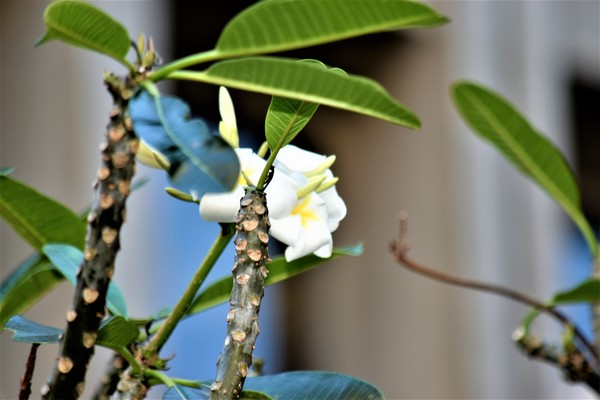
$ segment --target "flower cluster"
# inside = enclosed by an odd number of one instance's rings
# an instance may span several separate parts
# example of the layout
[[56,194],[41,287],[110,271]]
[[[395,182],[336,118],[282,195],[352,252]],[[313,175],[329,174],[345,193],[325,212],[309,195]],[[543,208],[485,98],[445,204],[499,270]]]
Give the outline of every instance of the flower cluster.
[[[271,181],[266,189],[271,225],[270,235],[288,246],[285,252],[286,261],[291,261],[312,253],[325,258],[331,255],[333,247],[331,232],[335,231],[346,214],[346,206],[334,187],[339,178],[334,177],[330,169],[335,160],[335,156],[328,157],[304,150],[292,145],[287,145],[280,150],[274,162],[275,172]],[[243,187],[247,185],[246,179],[253,183],[257,183],[267,162],[251,149],[239,148],[235,116],[231,100],[225,88],[221,88],[219,101],[222,120],[219,126],[219,130],[223,138],[234,148],[239,158],[242,172],[235,188],[228,193],[206,194],[200,199],[200,214],[204,220],[219,222],[234,222],[239,206],[239,200],[244,194]]]

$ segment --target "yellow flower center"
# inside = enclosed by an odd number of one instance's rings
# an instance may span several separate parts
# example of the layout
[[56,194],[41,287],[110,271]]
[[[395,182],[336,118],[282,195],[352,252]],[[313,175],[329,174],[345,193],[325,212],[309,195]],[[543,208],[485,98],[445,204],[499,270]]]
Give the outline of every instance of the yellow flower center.
[[309,220],[318,221],[319,219],[315,212],[308,208],[310,201],[310,196],[306,196],[302,201],[300,201],[292,211],[292,215],[299,215],[301,219],[301,223],[304,229],[309,224]]

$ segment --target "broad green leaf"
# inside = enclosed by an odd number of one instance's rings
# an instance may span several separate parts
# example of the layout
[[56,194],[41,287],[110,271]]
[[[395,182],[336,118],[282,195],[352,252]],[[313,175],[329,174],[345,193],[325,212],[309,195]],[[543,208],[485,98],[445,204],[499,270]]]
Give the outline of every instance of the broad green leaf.
[[[274,258],[268,265],[269,273],[265,281],[265,285],[268,286],[292,277],[309,270],[320,264],[345,256],[357,256],[362,254],[363,248],[362,244],[358,245],[334,248],[331,258],[321,258],[312,254],[290,262],[287,262],[283,256]],[[210,285],[197,296],[191,306],[188,315],[192,315],[198,313],[215,306],[229,299],[233,284],[231,276],[229,276],[221,279]]]
[[190,119],[190,110],[188,105],[180,99],[172,96],[160,96],[155,98],[146,91],[141,91],[130,101],[129,106],[135,131],[145,142],[167,158],[171,166],[169,173],[172,182],[177,189],[189,193],[194,193],[199,197],[208,192],[222,192],[231,190],[237,181],[240,168],[236,153],[222,138],[211,133],[204,121],[198,118]]
[[43,295],[63,280],[62,276],[45,257],[35,254],[19,265],[2,283],[0,287],[0,329],[13,316],[25,311]]
[[85,222],[81,221],[76,214],[64,206],[29,187],[7,176],[0,176],[0,214],[22,238],[32,245],[36,250],[40,250],[43,245],[50,242],[58,242],[71,244],[79,248],[83,247],[85,236]]
[[[242,399],[262,399],[266,397],[275,400],[285,400],[289,399],[300,400],[313,400],[317,399],[338,400],[384,400],[383,394],[374,386],[362,380],[346,375],[323,371],[295,371],[280,374],[247,378],[241,395]],[[200,400],[209,398],[210,391],[206,389],[196,389],[188,388],[184,389],[186,397],[180,397],[172,387],[164,395],[163,400],[193,399]]]
[[62,330],[57,328],[42,325],[27,319],[19,315],[15,315],[8,321],[4,327],[5,329],[13,331],[14,333],[12,340],[21,342],[30,343],[49,344],[58,342],[62,333]]
[[[70,245],[56,244],[48,244],[43,247],[43,252],[53,264],[73,286],[76,286],[77,280],[77,273],[79,268],[83,261],[83,253],[78,249]],[[114,282],[110,282],[106,298],[106,307],[115,315],[126,316],[127,312],[125,300],[121,291]]]
[[88,3],[81,1],[62,0],[51,3],[45,10],[44,19],[47,29],[46,33],[38,40],[37,46],[53,40],[60,40],[69,44],[107,55],[127,65],[125,58],[130,48],[130,41],[128,33],[122,25],[102,11]]
[[118,350],[128,345],[136,340],[139,335],[139,331],[136,326],[120,316],[115,316],[103,321],[99,328],[97,335],[96,344],[102,346],[117,350]]
[[560,292],[552,297],[551,304],[580,303],[600,303],[600,279],[590,279],[581,283],[572,289]]
[[582,232],[594,256],[598,257],[598,244],[590,227],[581,210],[579,189],[569,166],[560,152],[554,145],[536,131],[514,106],[498,94],[480,85],[469,82],[458,82],[452,86],[452,94],[455,105],[463,118],[476,133],[491,143],[520,170],[547,191],[572,219]]
[[215,63],[203,72],[189,71],[178,71],[170,74],[168,78],[190,80],[208,83],[308,102],[322,104],[378,118],[416,130],[421,126],[418,118],[405,106],[396,100],[376,81],[360,76],[340,74],[338,69],[325,69],[312,63],[301,62],[297,60],[277,57],[250,57],[241,59],[228,60]]
[[280,0],[259,2],[243,11],[231,20],[222,32],[214,50],[222,57],[268,53],[317,45],[372,33],[407,28],[433,27],[447,23],[447,18],[441,15],[430,6],[418,2],[402,0]]

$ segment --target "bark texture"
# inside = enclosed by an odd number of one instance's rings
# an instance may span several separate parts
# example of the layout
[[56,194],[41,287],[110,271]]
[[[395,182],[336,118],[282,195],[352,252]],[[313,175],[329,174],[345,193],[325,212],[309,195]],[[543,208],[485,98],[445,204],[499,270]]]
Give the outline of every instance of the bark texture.
[[265,193],[250,185],[240,203],[240,208],[236,220],[237,235],[235,239],[236,253],[233,271],[233,288],[230,299],[230,309],[227,316],[227,334],[222,352],[217,363],[217,373],[215,381],[211,387],[211,399],[234,399],[239,397],[252,360],[252,356],[256,339],[259,333],[258,316],[261,302],[264,292],[264,280],[268,274],[267,265],[269,258],[267,245],[269,238],[268,232],[270,225]]
[[104,140],[101,145],[101,163],[94,186],[95,190],[95,197],[88,219],[88,225],[84,259],[77,276],[77,284],[72,308],[66,314],[67,328],[61,339],[58,359],[49,382],[41,391],[45,399],[76,399],[83,393],[85,382],[85,374],[91,357],[93,353],[99,325],[105,314],[105,304],[108,285],[113,275],[116,255],[120,247],[119,232],[125,219],[125,203],[130,191],[130,183],[135,171],[135,154],[138,148],[138,140],[132,130],[131,120],[128,115],[127,104],[132,92],[127,87],[128,81],[123,82],[110,74],[105,80],[114,100],[114,107],[111,113]]

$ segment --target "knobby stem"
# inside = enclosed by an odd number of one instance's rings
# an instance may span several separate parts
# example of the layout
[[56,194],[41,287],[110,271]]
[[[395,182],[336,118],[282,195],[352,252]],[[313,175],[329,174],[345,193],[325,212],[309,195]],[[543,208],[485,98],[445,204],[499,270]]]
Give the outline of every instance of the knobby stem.
[[187,288],[169,316],[164,323],[150,341],[144,351],[145,358],[150,358],[158,353],[168,339],[180,320],[184,317],[192,303],[199,288],[233,236],[235,232],[235,224],[223,224],[222,229],[191,281]]

